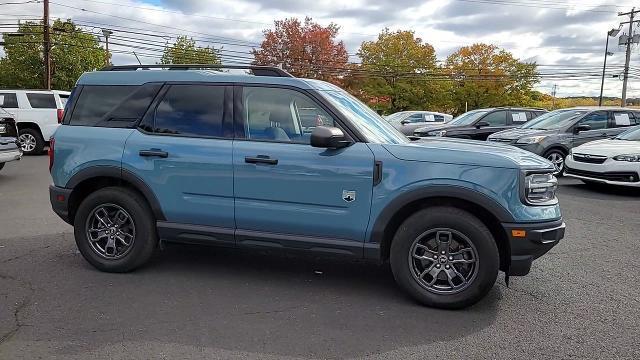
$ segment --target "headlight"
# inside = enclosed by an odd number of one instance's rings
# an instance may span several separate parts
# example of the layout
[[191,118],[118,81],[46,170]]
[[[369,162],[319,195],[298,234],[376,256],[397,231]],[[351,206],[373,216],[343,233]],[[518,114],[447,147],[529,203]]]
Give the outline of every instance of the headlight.
[[640,162],[640,154],[625,154],[621,155],[618,155],[613,157],[613,160],[618,161],[636,162]]
[[533,136],[529,137],[525,137],[517,140],[516,143],[521,144],[532,144],[541,142],[547,136]]
[[550,173],[544,174],[530,174],[525,177],[525,198],[530,204],[537,205],[543,205],[551,202],[556,199],[557,180],[554,175]]
[[445,136],[446,134],[446,130],[441,130],[439,131],[433,131],[426,133],[430,136]]
[[6,125],[4,124],[0,124],[0,133],[6,133]]

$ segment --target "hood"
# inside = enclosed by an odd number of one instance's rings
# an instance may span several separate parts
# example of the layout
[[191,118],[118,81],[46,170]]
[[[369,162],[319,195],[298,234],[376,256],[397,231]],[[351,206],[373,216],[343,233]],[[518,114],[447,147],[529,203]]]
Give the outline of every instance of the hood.
[[530,152],[522,150],[512,146],[473,140],[433,137],[405,144],[387,144],[383,146],[395,157],[402,160],[447,163],[491,167],[525,169],[553,169],[553,165],[545,159]]
[[470,126],[466,125],[454,125],[446,123],[441,122],[433,125],[429,125],[416,129],[414,132],[424,133],[432,131],[436,131],[445,130],[456,128],[466,128]]
[[493,138],[514,140],[529,136],[554,134],[558,130],[547,130],[524,128],[514,128],[512,129],[504,130],[493,134],[488,137]]
[[598,140],[581,145],[572,149],[572,153],[581,153],[593,155],[600,155],[610,157],[625,154],[640,154],[640,141],[635,141],[611,139],[604,139],[602,140]]

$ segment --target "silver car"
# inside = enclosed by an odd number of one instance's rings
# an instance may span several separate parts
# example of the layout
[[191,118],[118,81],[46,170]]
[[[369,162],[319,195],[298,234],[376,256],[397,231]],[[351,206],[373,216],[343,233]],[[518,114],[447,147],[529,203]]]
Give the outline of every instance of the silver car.
[[390,115],[384,118],[397,129],[405,135],[412,135],[417,128],[424,127],[428,125],[438,124],[442,124],[452,120],[453,116],[452,115],[428,111],[402,111]]

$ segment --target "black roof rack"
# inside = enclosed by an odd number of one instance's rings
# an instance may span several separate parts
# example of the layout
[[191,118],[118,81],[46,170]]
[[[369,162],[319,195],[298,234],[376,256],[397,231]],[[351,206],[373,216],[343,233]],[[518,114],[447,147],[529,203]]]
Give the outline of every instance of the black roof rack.
[[271,66],[245,65],[231,65],[209,64],[154,64],[152,65],[127,65],[109,66],[105,67],[100,71],[128,71],[141,69],[142,70],[146,70],[156,68],[174,70],[210,69],[241,69],[250,70],[256,76],[290,77],[295,77],[283,69],[277,67]]

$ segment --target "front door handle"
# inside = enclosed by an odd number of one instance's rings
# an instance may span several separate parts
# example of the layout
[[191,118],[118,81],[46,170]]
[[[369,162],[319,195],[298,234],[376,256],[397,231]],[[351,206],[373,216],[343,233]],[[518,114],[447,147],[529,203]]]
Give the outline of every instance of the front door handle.
[[160,150],[161,149],[150,149],[148,150],[140,150],[139,152],[139,156],[146,157],[154,157],[167,158],[168,156],[168,152]]
[[264,155],[257,155],[256,157],[252,157],[248,156],[244,158],[246,163],[255,164],[259,164],[259,163],[272,165],[276,165],[278,164],[278,160],[277,159],[273,159],[268,156]]

